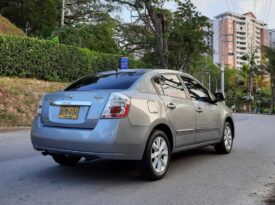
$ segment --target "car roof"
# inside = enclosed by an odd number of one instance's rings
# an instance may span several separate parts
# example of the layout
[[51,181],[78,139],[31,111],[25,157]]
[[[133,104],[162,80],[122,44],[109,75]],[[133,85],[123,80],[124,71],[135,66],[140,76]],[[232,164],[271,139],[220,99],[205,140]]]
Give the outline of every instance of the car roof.
[[191,78],[193,78],[192,76],[182,71],[167,69],[149,69],[143,68],[140,68],[136,69],[130,69],[120,70],[116,70],[104,72],[96,73],[102,75],[106,75],[116,73],[123,73],[138,72],[151,74],[152,76],[154,75],[161,74],[172,73],[179,74],[183,74]]

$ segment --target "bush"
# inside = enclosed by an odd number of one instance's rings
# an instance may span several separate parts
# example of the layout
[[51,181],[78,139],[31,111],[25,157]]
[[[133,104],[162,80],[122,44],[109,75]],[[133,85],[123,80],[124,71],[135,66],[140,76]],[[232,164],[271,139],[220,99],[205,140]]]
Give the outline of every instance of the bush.
[[[67,81],[72,81],[82,76],[98,72],[118,69],[120,55],[106,54],[100,53],[89,50],[71,46],[62,45],[52,41],[41,40],[30,38],[10,36],[0,36],[0,75],[5,76],[13,76],[35,78],[44,80]],[[130,68],[143,67],[143,63],[130,58],[129,63]]]

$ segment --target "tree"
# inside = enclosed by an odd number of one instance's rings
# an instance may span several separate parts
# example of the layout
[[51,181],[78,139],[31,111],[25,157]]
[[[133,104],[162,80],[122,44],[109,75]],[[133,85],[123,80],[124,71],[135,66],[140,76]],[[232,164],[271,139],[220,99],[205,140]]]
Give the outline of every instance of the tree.
[[251,47],[251,49],[249,53],[242,57],[242,59],[248,61],[248,65],[247,63],[248,69],[248,96],[249,100],[248,107],[250,113],[252,110],[252,103],[254,100],[254,89],[253,91],[254,86],[253,81],[254,83],[254,79],[257,75],[261,74],[260,65],[258,65],[256,61],[258,57],[257,55],[259,50],[256,46],[256,48]]
[[[142,57],[147,53],[151,51],[155,40],[154,35],[151,31],[146,29],[145,25],[126,23],[122,23],[118,22],[118,26],[117,26],[115,34],[115,38],[118,43],[117,44],[119,45],[121,52],[125,52],[129,54],[131,54],[135,56]],[[149,65],[151,62],[151,58],[150,60]]]
[[119,52],[119,49],[117,44],[113,37],[114,33],[114,29],[116,25],[114,21],[105,22],[94,25],[79,24],[75,26],[64,26],[56,31],[51,35],[54,37],[58,37],[60,43],[70,45],[72,45],[84,48],[88,48],[95,51],[106,53],[110,53],[115,54]]
[[146,27],[146,29],[150,29],[150,30],[154,35],[156,40],[155,47],[158,57],[158,67],[163,69],[168,67],[168,46],[167,27],[167,23],[165,15],[165,11],[166,11],[163,7],[165,2],[170,1],[168,0],[131,0],[127,1],[123,0],[108,0],[111,2],[115,2],[119,4],[128,6],[131,10],[133,10],[137,13],[138,17],[137,22],[142,22]]
[[267,66],[267,70],[270,74],[270,82],[272,97],[272,113],[275,113],[275,49],[270,48],[268,47],[264,47],[265,56],[267,59],[267,63],[266,61]]
[[75,25],[80,23],[91,24],[98,23],[110,18],[109,13],[115,9],[112,5],[108,4],[103,1],[99,0],[66,0],[65,3],[65,9],[64,24],[69,25]]
[[178,7],[176,12],[174,13],[169,31],[169,67],[179,69],[187,69],[200,60],[202,56],[206,54],[210,51],[206,44],[203,41],[205,37],[213,35],[211,32],[204,31],[203,28],[210,27],[211,25],[208,18],[202,15],[197,11],[195,6],[191,2],[190,0],[185,0],[185,2],[178,2]]
[[226,104],[230,107],[234,106],[236,110],[242,110],[242,105],[246,104],[247,102],[245,98],[244,98],[247,94],[247,75],[248,77],[247,70],[248,72],[247,66],[244,66],[243,68],[239,70],[228,68],[225,69],[225,85]]
[[37,1],[29,0],[1,0],[0,7],[0,14],[10,19],[12,23],[24,30],[27,35],[32,36],[38,36],[45,37],[49,36],[54,29],[58,27],[59,21],[59,12],[60,4],[59,0],[35,0]]

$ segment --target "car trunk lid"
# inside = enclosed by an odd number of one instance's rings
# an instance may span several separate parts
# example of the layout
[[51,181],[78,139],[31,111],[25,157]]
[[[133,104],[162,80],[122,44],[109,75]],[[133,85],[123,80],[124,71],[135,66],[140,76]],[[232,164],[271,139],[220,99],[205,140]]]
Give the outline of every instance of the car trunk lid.
[[98,120],[101,116],[102,112],[109,97],[112,92],[110,89],[105,91],[101,90],[97,90],[95,91],[88,91],[90,92],[83,91],[75,92],[77,91],[69,92],[59,92],[55,93],[47,94],[44,98],[42,106],[42,111],[41,115],[43,124],[47,126],[61,127],[80,128],[94,128]]

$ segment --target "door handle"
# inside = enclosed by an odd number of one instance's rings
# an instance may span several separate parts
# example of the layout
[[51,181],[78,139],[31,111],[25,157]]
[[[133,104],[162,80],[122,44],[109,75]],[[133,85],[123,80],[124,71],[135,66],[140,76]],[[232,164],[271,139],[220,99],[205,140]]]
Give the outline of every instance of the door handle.
[[170,103],[166,106],[171,109],[175,109],[176,107],[176,105],[172,103]]
[[197,107],[196,111],[200,113],[204,111],[203,110],[201,107]]

